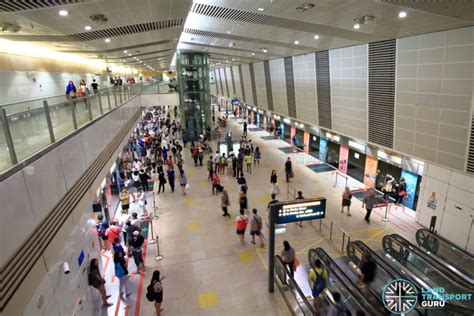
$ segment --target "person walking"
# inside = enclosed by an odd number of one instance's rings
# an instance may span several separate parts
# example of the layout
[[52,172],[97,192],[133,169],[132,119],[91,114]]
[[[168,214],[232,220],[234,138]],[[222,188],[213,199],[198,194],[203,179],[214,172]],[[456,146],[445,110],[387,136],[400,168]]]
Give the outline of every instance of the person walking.
[[113,245],[116,238],[120,239],[121,228],[118,225],[117,227],[117,222],[113,221],[110,225],[106,230],[105,234],[109,245]]
[[130,197],[128,192],[126,188],[124,187],[123,187],[119,197],[122,210],[122,211],[127,212],[128,212],[129,208],[129,203]]
[[236,154],[232,155],[231,160],[232,158],[232,164],[233,174],[234,178],[237,177],[237,164],[238,160],[236,156],[234,155]]
[[150,283],[147,288],[147,291],[146,296],[148,300],[154,302],[154,304],[156,316],[160,316],[162,311],[161,305],[163,301],[163,286],[162,281],[163,281],[165,277],[161,277],[160,275],[160,271],[156,269],[153,273]]
[[124,299],[124,293],[127,298],[131,295],[131,292],[129,292],[129,277],[126,260],[125,260],[123,255],[122,252],[114,252],[114,269],[115,275],[119,280],[119,294],[122,299]]
[[143,169],[141,169],[139,173],[139,177],[141,184],[142,187],[145,192],[149,191],[149,187],[148,182],[151,178],[149,174]]
[[248,201],[246,193],[247,193],[247,188],[242,186],[241,189],[241,191],[239,193],[239,204],[241,212],[242,210],[244,211],[248,209]]
[[251,174],[252,172],[251,168],[252,162],[252,157],[250,153],[249,154],[245,156],[244,160],[246,165],[247,172]]
[[194,145],[192,145],[191,150],[191,152],[195,166],[196,168],[198,165],[198,147]]
[[222,216],[231,218],[230,217],[230,215],[228,211],[228,207],[230,206],[230,201],[227,190],[225,188],[222,193],[221,202],[222,209],[223,213]]
[[159,181],[159,185],[158,194],[162,192],[161,191],[165,192],[165,187],[166,181],[165,176],[163,172],[159,172],[158,179]]
[[242,244],[243,242],[244,244],[245,232],[248,222],[248,218],[245,214],[244,210],[242,209],[241,208],[240,213],[236,218],[235,220],[236,226],[236,233],[238,236]]
[[177,156],[177,166],[180,173],[183,173],[184,172],[183,167],[183,162],[184,164],[183,158],[181,153],[178,153]]
[[131,254],[134,260],[135,266],[136,264],[137,269],[136,273],[144,273],[145,271],[144,262],[142,252],[142,247],[144,243],[144,238],[140,233],[140,231],[136,230],[132,233],[132,237],[129,242],[129,251]]
[[[296,196],[295,200],[301,200],[305,199],[303,195],[302,191],[298,191],[297,194],[297,198]],[[299,227],[303,227],[303,222],[301,221],[298,222]]]
[[395,204],[397,205],[401,204],[404,198],[407,194],[406,189],[406,185],[404,177],[400,178],[400,182],[398,185],[397,192],[397,196]]
[[237,173],[237,177],[243,177],[243,170],[244,156],[242,152],[239,152],[239,155],[237,156],[236,167]]
[[259,164],[261,157],[261,153],[258,145],[255,149],[254,154],[254,167],[257,164]]
[[102,249],[106,250],[110,250],[110,246],[107,240],[106,232],[109,225],[104,219],[104,216],[100,213],[97,218],[96,229],[99,239],[99,244],[101,248]]
[[291,159],[292,158],[288,157],[286,162],[285,163],[285,168],[286,182],[289,182],[291,177],[292,177],[293,172]]
[[260,240],[260,248],[264,248],[263,234],[261,231],[263,227],[263,221],[260,215],[256,214],[258,212],[256,208],[253,208],[252,212],[253,214],[250,220],[250,233],[252,237],[252,239],[251,243],[255,245],[256,244],[255,240],[255,236],[258,236]]
[[290,243],[286,240],[284,241],[283,242],[283,250],[282,250],[280,255],[283,262],[289,268],[291,277],[293,278],[294,276],[294,267],[296,256],[296,254],[294,248],[290,246]]
[[347,216],[351,216],[350,211],[351,202],[352,196],[351,192],[348,186],[346,186],[342,194],[342,204],[341,213],[344,213],[344,207],[348,208],[347,209]]
[[364,255],[359,265],[360,272],[359,287],[363,289],[364,288],[370,288],[370,284],[374,281],[376,273],[377,267],[376,263],[375,262],[371,257],[371,256]]
[[199,161],[199,165],[202,166],[203,166],[204,153],[202,148],[200,147],[198,147],[198,152],[197,156]]
[[225,154],[226,153],[223,153],[220,159],[219,170],[220,173],[225,173],[225,169],[227,165],[227,158]]
[[244,121],[243,126],[243,135],[246,136],[247,136],[247,125],[248,125],[246,121]]
[[315,261],[315,268],[311,268],[308,272],[308,279],[310,287],[312,292],[313,300],[313,304],[317,312],[319,309],[320,301],[320,297],[327,285],[328,279],[328,272],[323,266],[321,260],[317,259]]
[[187,185],[187,179],[185,174],[184,172],[180,174],[179,182],[182,189],[182,194],[185,195],[186,195]]
[[373,208],[376,202],[375,193],[376,192],[372,189],[370,189],[369,188],[368,193],[363,200],[362,205],[363,209],[365,205],[366,210],[365,221],[370,224],[370,216]]
[[175,185],[175,172],[173,168],[168,168],[167,172],[168,180],[169,185],[171,189],[171,192],[174,193]]
[[220,190],[221,185],[220,184],[220,178],[216,170],[212,176],[212,181],[211,179],[212,185],[212,195],[217,194]]
[[90,262],[89,267],[88,282],[90,286],[92,286],[98,290],[101,296],[104,306],[109,307],[113,305],[106,300],[111,297],[111,295],[107,295],[106,291],[105,286],[106,281],[105,280],[100,273],[99,266],[99,262],[97,258],[93,258]]
[[212,180],[213,175],[214,171],[214,166],[213,168],[214,161],[213,163],[213,158],[214,157],[210,156],[208,161],[207,162],[208,178],[208,180]]

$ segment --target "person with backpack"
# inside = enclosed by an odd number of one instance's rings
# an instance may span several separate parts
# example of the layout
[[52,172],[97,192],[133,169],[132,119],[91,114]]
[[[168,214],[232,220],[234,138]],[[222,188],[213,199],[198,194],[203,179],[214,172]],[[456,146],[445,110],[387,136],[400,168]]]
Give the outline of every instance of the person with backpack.
[[157,316],[160,316],[162,310],[161,306],[163,299],[163,286],[162,282],[165,278],[164,276],[160,276],[160,271],[156,269],[153,273],[150,283],[147,288],[146,298],[151,302],[154,302],[155,310]]
[[174,194],[175,184],[175,172],[173,168],[168,168],[167,172],[168,178],[168,182],[170,186],[172,194],[173,192]]
[[219,168],[220,173],[225,173],[225,169],[227,165],[227,158],[225,154],[226,153],[223,153],[220,159],[220,163]]
[[106,300],[111,297],[111,295],[107,295],[106,291],[105,286],[106,281],[105,280],[100,273],[99,266],[99,262],[97,258],[93,258],[90,262],[89,268],[88,281],[89,285],[92,286],[98,290],[101,296],[104,306],[109,307],[113,305]]
[[291,247],[291,246],[287,240],[283,241],[283,249],[281,252],[280,256],[284,264],[289,267],[291,277],[294,277],[295,263],[296,257],[296,253],[293,247]]
[[97,218],[97,221],[96,228],[99,239],[99,244],[101,248],[102,249],[106,250],[110,250],[110,246],[107,239],[106,232],[109,225],[104,219],[104,216],[100,213]]
[[352,196],[351,192],[348,186],[346,186],[343,192],[342,197],[342,204],[341,213],[344,213],[344,207],[347,207],[347,216],[351,216],[350,211],[351,202]]
[[315,308],[315,310],[319,310],[319,304],[320,296],[326,287],[328,280],[328,272],[323,266],[321,260],[317,259],[315,262],[315,268],[311,268],[308,273],[308,279],[310,287],[312,291],[313,300],[313,304]]
[[242,209],[241,208],[240,213],[236,218],[235,220],[236,226],[236,233],[239,237],[240,240],[242,244],[245,243],[244,239],[245,235],[245,231],[247,226],[248,221],[248,217],[245,215],[245,211]]
[[167,181],[166,180],[165,176],[163,172],[159,172],[158,178],[159,182],[158,194],[162,192],[161,191],[165,192],[165,185]]
[[259,146],[258,145],[255,149],[254,154],[254,167],[257,164],[259,164],[261,158],[261,154]]
[[127,298],[131,295],[131,292],[129,292],[129,277],[128,273],[127,264],[122,252],[114,252],[114,271],[115,275],[119,280],[119,294],[122,299],[124,299],[123,295],[124,293]]
[[216,194],[220,192],[222,187],[220,184],[220,178],[216,170],[212,176],[212,181],[211,179],[212,187],[212,195]]
[[258,236],[260,240],[260,248],[264,248],[263,234],[261,231],[263,227],[263,221],[261,216],[257,214],[257,209],[253,208],[252,212],[253,214],[250,220],[250,233],[252,237],[252,239],[251,243],[255,245],[256,244],[255,240],[255,236]]
[[246,193],[247,193],[247,187],[245,186],[241,186],[241,190],[239,193],[239,204],[241,212],[242,210],[244,211],[248,209],[248,201]]

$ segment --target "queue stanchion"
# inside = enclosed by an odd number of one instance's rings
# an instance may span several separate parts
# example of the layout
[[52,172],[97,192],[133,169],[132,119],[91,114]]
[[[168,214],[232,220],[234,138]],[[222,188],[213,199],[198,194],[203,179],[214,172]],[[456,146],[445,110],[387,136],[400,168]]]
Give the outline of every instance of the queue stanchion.
[[152,205],[153,213],[152,220],[160,219],[159,218],[159,214],[158,216],[156,212],[158,208],[156,205],[155,191],[153,191],[153,207]]
[[160,253],[159,242],[159,238],[157,234],[156,237],[156,246],[157,256],[154,258],[158,261],[160,261],[164,258]]
[[387,204],[386,205],[384,217],[382,219],[383,222],[387,222],[389,221],[387,216],[390,205],[387,201]]
[[149,244],[153,244],[157,243],[157,239],[155,237],[153,225],[153,221],[151,218],[149,222],[150,224],[151,238],[149,242]]

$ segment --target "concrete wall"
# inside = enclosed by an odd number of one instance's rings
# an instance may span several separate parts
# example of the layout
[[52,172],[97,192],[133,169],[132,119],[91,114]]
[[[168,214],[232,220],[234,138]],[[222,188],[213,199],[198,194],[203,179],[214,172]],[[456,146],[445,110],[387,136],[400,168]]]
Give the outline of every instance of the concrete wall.
[[251,83],[250,71],[249,66],[247,63],[246,65],[242,65],[242,74],[243,78],[240,79],[243,80],[244,84],[245,96],[245,102],[250,104],[254,104],[252,88]]
[[318,117],[316,83],[315,58],[315,54],[306,54],[306,55],[293,56],[293,67],[295,86],[295,95],[297,114],[297,118],[312,124],[318,125]]
[[273,99],[274,111],[283,115],[288,115],[287,97],[286,90],[285,70],[284,65],[284,59],[276,59],[270,61],[271,84],[272,90]]
[[264,69],[264,65],[263,62],[259,62],[254,64],[254,71],[255,79],[256,91],[258,102],[258,106],[259,106],[265,109],[268,109],[267,91],[266,86]]

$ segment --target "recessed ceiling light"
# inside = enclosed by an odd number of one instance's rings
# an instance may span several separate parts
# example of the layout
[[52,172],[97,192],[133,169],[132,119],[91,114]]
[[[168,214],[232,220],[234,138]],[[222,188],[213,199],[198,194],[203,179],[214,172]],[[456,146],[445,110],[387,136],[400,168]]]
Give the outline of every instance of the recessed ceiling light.
[[214,44],[216,43],[211,43],[212,46],[216,45]]
[[265,53],[267,53],[269,51],[265,48],[264,48],[261,50]]
[[263,12],[264,10],[264,8],[259,8],[256,10]]
[[359,23],[355,23],[353,26],[354,29],[359,29],[360,28],[360,24]]
[[126,62],[126,60],[121,60],[124,62]]
[[123,53],[127,54],[128,51],[126,50],[124,50]]
[[140,61],[140,63],[143,63],[143,61]]
[[407,14],[405,11],[401,11],[401,13],[400,11],[398,15],[399,17],[400,18],[404,18],[408,15]]
[[136,57],[132,57],[136,60],[138,58]]
[[226,63],[229,63],[229,60],[226,60]]
[[91,30],[91,26],[87,25],[83,28],[87,31]]
[[295,40],[294,43],[295,45],[299,45],[299,41],[297,40]]
[[132,56],[131,52],[130,54],[129,52],[128,56]]
[[110,43],[111,39],[110,41],[110,38],[106,38],[105,41],[106,43]]
[[231,31],[227,31],[227,34],[231,34]]
[[235,61],[235,58],[230,59],[233,61]]
[[69,14],[67,10],[60,10],[59,13],[60,16],[68,16],[68,14]]
[[319,35],[314,35],[314,39],[317,40],[319,39]]
[[252,56],[255,56],[255,53],[251,53]]

